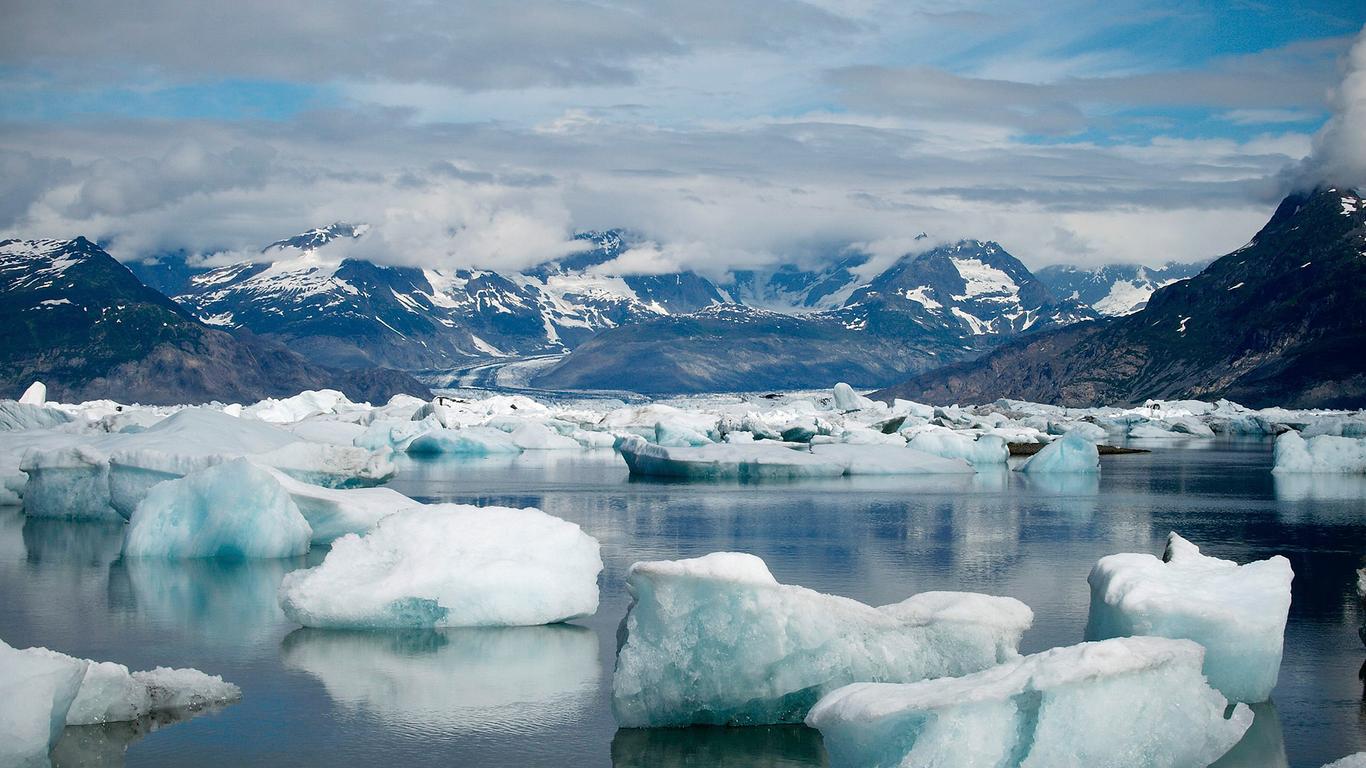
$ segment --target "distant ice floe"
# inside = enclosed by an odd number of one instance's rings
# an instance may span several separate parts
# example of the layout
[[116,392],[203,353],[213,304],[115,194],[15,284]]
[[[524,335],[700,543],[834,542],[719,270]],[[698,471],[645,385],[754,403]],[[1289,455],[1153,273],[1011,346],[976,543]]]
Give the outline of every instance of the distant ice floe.
[[613,681],[613,709],[623,727],[711,724],[749,725],[799,722],[820,696],[844,684],[866,680],[909,681],[974,672],[1016,658],[1019,640],[1032,621],[1032,610],[1015,599],[970,593],[928,592],[877,609],[854,600],[778,583],[761,559],[749,554],[723,552],[686,560],[636,563],[626,575],[632,603],[620,630],[617,663]]

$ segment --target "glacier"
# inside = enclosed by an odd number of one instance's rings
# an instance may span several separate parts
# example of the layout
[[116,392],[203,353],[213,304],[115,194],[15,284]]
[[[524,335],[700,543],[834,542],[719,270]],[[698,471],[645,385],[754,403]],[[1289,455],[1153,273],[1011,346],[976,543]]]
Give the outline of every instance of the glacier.
[[135,509],[129,521],[123,552],[131,557],[189,558],[214,557],[231,559],[288,557],[307,553],[314,532],[285,488],[266,470],[243,459],[235,459],[153,486]]
[[1065,765],[1092,768],[1204,768],[1232,748],[1250,727],[1254,716],[1245,704],[1236,704],[1226,718],[1227,700],[1208,685],[1200,671],[1204,649],[1192,641],[1145,637],[1119,638],[1044,651],[973,674],[905,684],[855,683],[830,692],[813,707],[805,722],[821,732],[833,766],[934,766],[938,768],[1054,768]]
[[1099,453],[1095,444],[1079,434],[1069,433],[1048,444],[1020,465],[1018,471],[1029,474],[1092,473],[1100,472]]
[[401,511],[385,517],[365,535],[350,534],[337,539],[320,566],[288,573],[279,587],[279,603],[290,620],[308,627],[375,628],[541,625],[566,621],[596,612],[598,600],[597,576],[603,568],[598,542],[577,526],[533,508],[478,507],[440,503]]
[[1253,703],[1267,700],[1277,682],[1291,597],[1292,568],[1282,555],[1244,565],[1203,555],[1198,547],[1172,532],[1162,559],[1147,554],[1127,553],[1102,557],[1088,576],[1092,598],[1085,638],[1095,640],[1136,635],[1191,639],[1205,647],[1204,670],[1210,684],[1232,700]]
[[627,573],[626,584],[633,600],[618,632],[618,655],[613,681],[613,710],[621,727],[798,723],[821,695],[849,682],[873,680],[901,682],[973,672],[1015,658],[1020,638],[1032,621],[1032,610],[1015,599],[970,593],[928,592],[877,609],[854,600],[778,583],[761,559],[749,554],[720,552],[693,559],[635,563]]

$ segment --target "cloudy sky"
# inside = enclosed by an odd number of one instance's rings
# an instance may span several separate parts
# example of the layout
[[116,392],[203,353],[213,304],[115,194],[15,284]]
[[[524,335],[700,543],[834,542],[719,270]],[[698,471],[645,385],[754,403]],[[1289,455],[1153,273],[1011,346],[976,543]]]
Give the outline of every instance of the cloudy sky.
[[649,239],[623,266],[643,272],[691,267],[708,272],[780,262],[818,263],[853,245],[892,259],[923,230],[937,239],[995,238],[1028,264],[1191,261],[1224,253],[1248,240],[1289,187],[1326,178],[1338,184],[1366,184],[1366,5],[1357,0],[1133,2],[918,0],[617,0],[419,3],[384,0],[138,0],[8,0],[0,33],[0,235],[99,238],[124,260],[180,248],[224,258],[337,219],[374,226],[356,249],[381,261],[429,266],[520,267],[562,254],[574,230],[623,226]]

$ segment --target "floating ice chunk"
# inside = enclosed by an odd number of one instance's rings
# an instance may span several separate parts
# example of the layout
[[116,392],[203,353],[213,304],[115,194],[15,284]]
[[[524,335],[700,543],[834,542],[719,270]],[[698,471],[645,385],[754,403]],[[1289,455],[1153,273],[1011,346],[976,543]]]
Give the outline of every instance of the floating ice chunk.
[[1366,768],[1366,752],[1360,752],[1340,759],[1326,765],[1322,768]]
[[289,426],[289,431],[301,439],[309,442],[356,448],[356,440],[366,434],[368,428],[357,423],[332,419],[307,419]]
[[1128,437],[1138,439],[1175,439],[1188,437],[1188,435],[1176,432],[1168,428],[1159,422],[1143,422],[1132,425],[1128,431]]
[[384,419],[372,422],[363,433],[353,438],[353,444],[358,447],[374,451],[406,451],[413,440],[427,433],[445,428],[433,416],[421,421],[395,420]]
[[884,405],[858,394],[849,384],[841,382],[835,385],[833,389],[833,397],[836,410],[847,412],[875,408]]
[[34,449],[26,452],[18,468],[28,476],[23,491],[25,514],[30,516],[71,519],[122,520],[122,516],[111,506],[109,490],[109,462],[106,454],[94,445],[79,445],[70,447]]
[[625,727],[798,722],[821,695],[847,683],[866,680],[908,681],[973,672],[1016,657],[1019,639],[1032,620],[1032,611],[1015,599],[968,593],[928,592],[878,609],[853,600],[778,583],[760,558],[742,553],[714,553],[697,559],[635,563],[626,575],[633,601],[619,632],[619,649],[613,683],[613,705],[619,724]]
[[1321,435],[1305,439],[1293,430],[1277,437],[1274,448],[1273,473],[1366,473],[1366,438],[1352,438],[1329,435]]
[[44,383],[40,381],[34,381],[24,392],[18,400],[19,404],[42,406],[47,402],[47,389]]
[[673,448],[653,445],[636,435],[620,439],[617,445],[632,474],[703,479],[784,479],[814,477],[833,477],[843,475],[846,470],[843,464],[800,451],[762,442],[743,444],[726,443],[692,448]]
[[0,402],[0,432],[33,429],[42,429],[49,428],[70,422],[71,418],[65,412],[38,404],[30,404],[5,400]]
[[1250,708],[1239,703],[1225,720],[1226,699],[1208,686],[1200,671],[1203,649],[1191,641],[1156,638],[1122,638],[1049,650],[963,677],[938,679],[908,684],[858,683],[835,690],[816,704],[805,722],[821,732],[833,766],[934,766],[938,768],[1053,768],[1057,766],[1085,766],[1089,768],[1198,768],[1208,765],[1235,745],[1254,720]]
[[337,412],[349,407],[354,408],[354,404],[342,393],[336,390],[325,389],[303,391],[296,395],[280,399],[268,398],[243,409],[243,413],[265,422],[280,424],[289,424],[297,422],[311,415]]
[[312,535],[311,528],[288,493],[268,471],[243,459],[236,459],[160,484],[150,490],[135,510],[130,520],[124,551],[130,556],[172,558],[220,557],[229,559],[286,557],[307,553]]
[[910,435],[907,447],[947,458],[958,458],[966,460],[974,466],[984,466],[1005,464],[1009,457],[1009,449],[1005,440],[996,435],[984,435],[978,438],[956,432],[947,428],[926,426],[914,428],[906,432]]
[[68,713],[80,690],[87,663],[43,648],[15,649],[0,640],[0,766],[48,766],[48,753],[59,737],[65,725]]
[[1192,639],[1206,647],[1205,672],[1210,684],[1235,701],[1258,702],[1267,700],[1276,683],[1282,655],[1284,632],[1291,600],[1292,569],[1287,559],[1280,556],[1243,565],[1202,555],[1197,546],[1171,532],[1163,560],[1147,554],[1117,554],[1101,558],[1089,575],[1092,597],[1086,636],[1088,640],[1137,635]]
[[536,510],[444,504],[404,510],[386,517],[365,536],[348,535],[337,540],[320,566],[287,574],[280,588],[280,605],[291,620],[307,626],[364,628],[529,625],[555,623],[595,613],[598,600],[597,576],[602,568],[598,542],[573,524]]
[[1057,423],[1054,426],[1060,434],[1074,434],[1093,442],[1104,440],[1108,435],[1107,430],[1099,424],[1083,421]]
[[407,453],[418,455],[435,455],[444,454],[470,456],[480,456],[521,453],[522,449],[507,432],[488,427],[466,427],[458,429],[437,429],[413,438],[407,445]]
[[421,505],[400,493],[388,488],[331,489],[300,482],[277,470],[269,469],[270,473],[291,498],[311,529],[313,542],[327,542],[349,533],[363,533],[371,529],[384,517],[397,511]]
[[654,442],[660,446],[671,447],[692,447],[708,445],[714,442],[705,434],[689,427],[687,424],[676,421],[660,421],[655,424],[654,433]]
[[1320,435],[1330,435],[1343,437],[1360,438],[1366,437],[1366,419],[1358,417],[1326,417],[1314,421],[1307,425],[1301,432],[1301,436],[1307,438]]
[[965,474],[974,474],[974,468],[963,459],[946,458],[904,447],[872,445],[825,444],[812,446],[811,453],[816,457],[843,465],[846,475]]
[[149,671],[129,672],[128,668],[118,663],[90,661],[80,691],[67,716],[67,724],[78,725],[133,721],[150,714],[183,710],[197,710],[208,706],[232,702],[241,698],[240,688],[217,677],[192,668],[176,669],[159,667]]
[[1019,471],[1032,474],[1041,473],[1095,473],[1099,471],[1099,455],[1096,444],[1078,434],[1067,434],[1044,447],[1020,465]]
[[584,430],[577,430],[570,435],[584,448],[593,450],[612,449],[616,441],[616,437],[610,433]]
[[511,434],[512,442],[522,450],[581,450],[580,444],[571,437],[562,435],[543,424],[534,422],[527,422],[516,428]]

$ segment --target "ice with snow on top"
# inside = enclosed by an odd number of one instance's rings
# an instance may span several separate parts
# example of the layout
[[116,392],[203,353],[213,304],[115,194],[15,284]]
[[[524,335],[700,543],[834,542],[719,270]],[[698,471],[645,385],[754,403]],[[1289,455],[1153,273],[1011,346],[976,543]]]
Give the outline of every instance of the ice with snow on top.
[[1226,719],[1227,700],[1208,685],[1200,670],[1204,650],[1192,641],[1145,637],[1115,639],[1048,650],[969,675],[906,684],[857,683],[835,690],[814,706],[805,722],[820,730],[833,766],[934,766],[938,768],[1054,768],[1065,765],[1092,768],[1203,768],[1230,750],[1250,727],[1254,716],[1246,704],[1237,704]]
[[507,432],[490,427],[470,426],[456,429],[442,428],[433,430],[412,438],[407,444],[407,453],[417,455],[442,455],[479,456],[517,454],[523,450]]
[[1198,547],[1172,532],[1162,559],[1143,553],[1114,554],[1100,559],[1089,575],[1092,597],[1086,636],[1089,641],[1135,635],[1191,639],[1207,648],[1203,669],[1211,685],[1235,701],[1260,702],[1268,699],[1277,681],[1283,649],[1284,632],[1290,605],[1293,574],[1289,561],[1281,555],[1244,565],[1200,554]]
[[1366,438],[1342,437],[1324,434],[1305,439],[1293,430],[1279,436],[1275,442],[1273,456],[1273,473],[1366,473]]
[[285,488],[267,470],[242,459],[234,459],[157,485],[147,493],[130,518],[124,549],[128,556],[176,559],[215,557],[232,559],[288,557],[307,553],[314,532]]
[[0,640],[0,765],[22,768],[48,766],[48,752],[60,737],[72,704],[79,693],[88,663],[43,648],[15,649]]
[[307,390],[293,396],[281,399],[267,398],[243,409],[243,413],[265,422],[277,424],[288,424],[297,422],[311,415],[333,413],[356,406],[341,391],[325,389],[323,390]]
[[709,436],[692,428],[685,423],[675,420],[655,422],[653,443],[666,447],[695,447],[708,445],[714,442]]
[[767,444],[763,441],[744,444],[715,444],[699,447],[666,447],[651,444],[637,436],[628,436],[618,440],[617,447],[629,467],[631,474],[699,479],[785,479],[841,476],[846,471],[843,464],[818,457],[806,451],[793,450],[778,444]]
[[812,446],[811,455],[843,465],[845,475],[973,474],[976,470],[964,459],[947,458],[905,447],[864,444],[822,444]]
[[1019,466],[1018,471],[1029,474],[1094,473],[1099,472],[1099,453],[1095,443],[1078,434],[1070,433],[1051,442]]
[[761,559],[750,554],[721,552],[686,560],[635,563],[626,576],[632,603],[618,633],[619,645],[613,684],[613,709],[622,727],[722,724],[750,725],[799,722],[821,695],[847,683],[874,680],[905,682],[939,676],[967,674],[1017,657],[1018,642],[1033,619],[1029,607],[1011,598],[952,592],[926,592],[878,609],[851,599],[778,583]]
[[241,689],[215,675],[210,675],[193,668],[176,669],[161,667],[146,671],[130,672],[126,666],[112,662],[89,661],[80,690],[67,715],[67,725],[85,725],[134,721],[151,714],[198,709],[233,702],[241,698]]
[[291,620],[309,627],[375,628],[534,625],[560,622],[595,613],[598,601],[597,577],[602,568],[598,542],[575,525],[537,510],[444,504],[411,508],[387,516],[365,535],[348,535],[336,540],[320,566],[287,574],[279,590],[280,605]]
[[835,385],[833,389],[833,399],[836,410],[845,412],[878,409],[885,409],[885,405],[858,394],[850,385],[842,382]]
[[529,421],[517,427],[511,434],[512,442],[522,450],[535,451],[581,450],[582,446],[573,438],[560,434],[544,424]]
[[1360,752],[1347,756],[1323,766],[1323,768],[1366,768],[1366,752]]
[[902,431],[909,436],[908,445],[912,449],[948,458],[965,459],[975,467],[1005,464],[1009,457],[1009,448],[1005,440],[998,436],[992,435],[973,436],[942,427],[929,425]]
[[301,482],[277,470],[265,468],[288,494],[312,530],[312,542],[325,543],[349,533],[362,533],[371,529],[384,517],[395,512],[421,505],[412,499],[392,489],[382,487],[370,488],[330,489]]
[[47,400],[47,389],[45,384],[40,381],[34,381],[23,393],[18,401],[20,404],[41,406],[45,404]]

